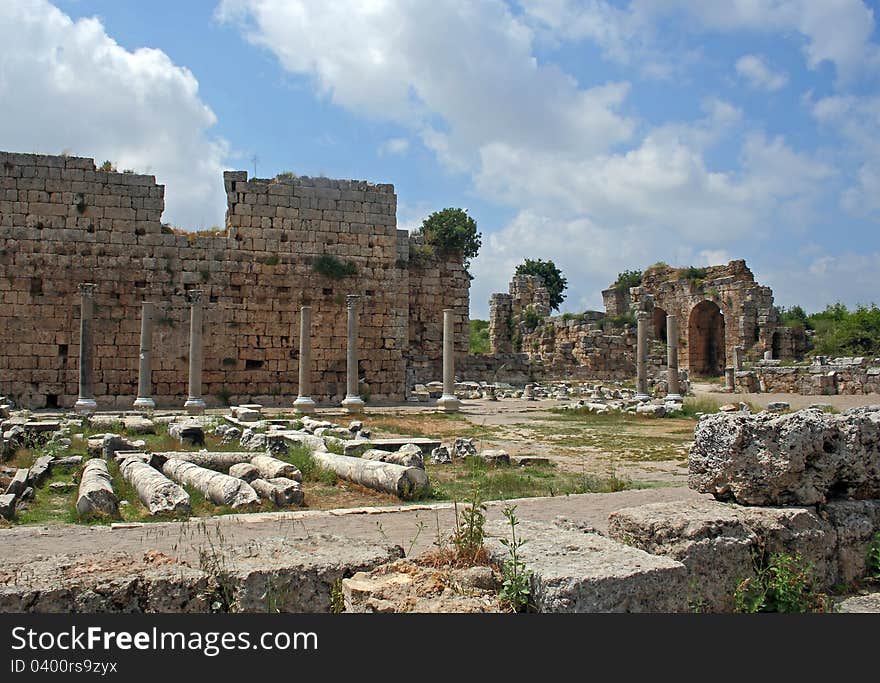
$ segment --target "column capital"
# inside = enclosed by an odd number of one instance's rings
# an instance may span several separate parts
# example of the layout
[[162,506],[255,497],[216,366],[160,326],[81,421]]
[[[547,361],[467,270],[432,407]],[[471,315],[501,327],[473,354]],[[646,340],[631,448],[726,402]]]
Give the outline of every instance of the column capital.
[[93,297],[97,288],[97,284],[93,283],[79,283],[78,286],[79,293],[85,296]]
[[652,314],[647,311],[646,311],[641,310],[637,311],[636,316],[637,320],[646,320],[652,317]]
[[301,308],[301,312],[310,311],[311,311],[312,307],[311,305],[302,305]]
[[346,296],[346,308],[351,309],[355,307],[360,297],[360,295],[350,294]]
[[186,293],[186,297],[189,304],[194,305],[201,304],[203,299],[204,290],[188,290]]

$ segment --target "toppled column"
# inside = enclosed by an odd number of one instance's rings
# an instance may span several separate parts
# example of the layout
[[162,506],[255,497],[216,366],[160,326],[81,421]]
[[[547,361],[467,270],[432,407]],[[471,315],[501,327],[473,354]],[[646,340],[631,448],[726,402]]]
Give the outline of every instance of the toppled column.
[[455,357],[454,344],[454,309],[444,309],[443,314],[443,393],[436,405],[446,412],[457,412],[462,404],[455,395],[454,386],[454,361]]
[[406,467],[394,464],[335,454],[324,451],[314,451],[311,456],[319,466],[334,472],[341,478],[375,490],[396,495],[403,499],[419,498],[430,490],[426,470],[414,467]]
[[192,463],[204,468],[220,471],[229,471],[231,467],[243,463],[250,463],[253,452],[238,452],[180,451],[168,451],[153,454],[161,463],[170,459],[180,460]]
[[121,462],[120,469],[123,476],[135,489],[141,502],[145,505],[151,515],[162,514],[187,514],[191,513],[189,494],[181,487],[173,482],[156,469],[139,459],[133,457]]
[[300,414],[311,414],[315,412],[315,403],[311,396],[311,306],[302,306],[300,321],[300,347],[298,381],[298,395],[293,406]]
[[86,462],[81,478],[76,505],[76,509],[79,516],[96,515],[102,515],[114,517],[118,515],[118,499],[113,489],[112,478],[105,461],[99,458],[94,458]]
[[201,394],[202,388],[202,358],[203,352],[202,345],[203,321],[202,290],[189,290],[188,297],[191,307],[189,359],[188,396],[184,406],[189,414],[200,414],[204,412],[206,406]]
[[358,330],[357,307],[358,295],[346,295],[347,321],[347,389],[346,396],[341,405],[351,413],[358,413],[363,411],[364,403],[358,393],[358,359],[357,340]]
[[269,480],[279,478],[285,478],[300,482],[302,479],[301,471],[293,465],[268,455],[253,455],[250,462],[258,471],[261,478]]
[[272,502],[279,507],[285,507],[291,505],[301,505],[304,499],[304,495],[301,484],[299,482],[283,477],[264,479],[259,478],[255,479],[250,482],[251,487],[263,498]]
[[154,310],[154,304],[150,302],[143,302],[142,309],[139,357],[138,392],[133,406],[135,409],[150,410],[155,409],[155,403],[151,396],[151,372],[152,368],[151,363],[152,333]]
[[182,484],[191,486],[204,494],[206,498],[216,504],[236,508],[259,502],[258,496],[252,487],[242,480],[222,473],[200,467],[192,463],[174,459],[168,459],[162,468],[164,474]]
[[93,376],[94,348],[93,335],[94,295],[97,285],[92,283],[80,283],[78,287],[81,297],[80,336],[79,355],[79,394],[73,409],[79,414],[91,414],[98,408],[94,397]]
[[666,396],[667,400],[682,400],[680,388],[678,357],[678,347],[679,341],[677,319],[676,315],[667,315],[666,321],[667,327],[667,379],[668,391]]
[[647,345],[648,323],[650,315],[647,311],[637,311],[637,353],[636,364],[637,368],[636,389],[636,393],[635,398],[639,400],[647,400],[649,397],[647,393],[648,388],[647,381]]

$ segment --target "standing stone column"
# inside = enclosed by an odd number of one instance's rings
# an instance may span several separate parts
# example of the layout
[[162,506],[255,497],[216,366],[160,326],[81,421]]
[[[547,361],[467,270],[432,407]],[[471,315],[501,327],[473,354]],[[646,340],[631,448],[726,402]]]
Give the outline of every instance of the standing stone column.
[[679,340],[678,336],[677,317],[674,315],[667,315],[666,321],[667,327],[667,400],[681,401],[678,359],[678,344]]
[[454,309],[444,309],[443,314],[443,393],[437,402],[438,407],[447,412],[455,412],[459,410],[461,404],[455,395],[454,386]]
[[647,400],[649,397],[647,393],[647,345],[648,323],[650,315],[647,311],[637,311],[637,370],[636,393],[635,398],[641,400]]
[[80,338],[79,355],[79,391],[78,398],[74,406],[75,412],[86,415],[95,412],[98,407],[94,397],[93,372],[94,352],[93,339],[94,296],[97,285],[92,283],[80,283],[78,287],[81,297]]
[[733,392],[735,391],[735,367],[725,367],[725,375],[726,391]]
[[298,381],[298,396],[293,405],[298,412],[304,414],[310,414],[315,412],[316,405],[311,396],[311,342],[310,338],[311,330],[311,306],[302,306],[300,322],[300,347]]
[[341,405],[351,413],[363,412],[364,404],[358,393],[358,362],[357,337],[358,333],[357,302],[360,297],[356,295],[346,295],[347,319],[347,389],[346,396]]
[[206,406],[201,394],[202,388],[202,370],[203,352],[202,345],[203,321],[202,290],[189,290],[188,297],[191,309],[189,356],[188,398],[183,406],[189,414],[200,414],[204,412]]
[[734,349],[734,368],[736,372],[743,371],[743,364],[744,348],[741,346],[735,346]]
[[154,304],[150,302],[143,302],[142,307],[141,332],[140,340],[138,390],[136,399],[132,407],[138,409],[152,410],[156,406],[151,396],[151,363],[152,331],[154,312]]

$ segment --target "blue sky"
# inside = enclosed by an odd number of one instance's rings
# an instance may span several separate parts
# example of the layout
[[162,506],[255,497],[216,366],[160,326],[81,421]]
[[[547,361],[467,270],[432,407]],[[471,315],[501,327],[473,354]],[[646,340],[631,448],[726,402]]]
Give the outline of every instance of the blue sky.
[[282,171],[395,183],[400,227],[415,228],[428,213],[447,206],[466,207],[483,232],[483,249],[472,265],[471,315],[485,318],[489,293],[504,290],[514,268],[524,257],[553,259],[569,279],[567,312],[601,307],[600,291],[621,271],[663,261],[675,265],[720,263],[744,257],[760,281],[774,288],[777,303],[817,310],[832,302],[877,303],[880,253],[880,38],[876,3],[857,0],[631,0],[626,2],[551,0],[333,0],[243,0],[126,2],[106,0],[7,0],[0,4],[0,149],[86,155],[157,176],[166,186],[165,220],[192,230],[222,223],[225,203],[220,172],[232,167],[267,177]]

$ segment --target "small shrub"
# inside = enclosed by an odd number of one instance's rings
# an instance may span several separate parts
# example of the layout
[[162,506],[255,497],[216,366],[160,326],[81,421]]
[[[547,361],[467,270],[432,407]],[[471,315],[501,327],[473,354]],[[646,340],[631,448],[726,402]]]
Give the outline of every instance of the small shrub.
[[525,328],[530,331],[536,329],[540,322],[540,318],[533,307],[529,306],[524,310],[522,318],[522,323]]
[[499,593],[500,600],[507,605],[515,612],[523,612],[528,605],[531,591],[531,580],[532,572],[526,568],[519,556],[519,551],[526,542],[521,538],[517,538],[516,529],[519,523],[515,515],[516,506],[506,506],[502,512],[510,525],[511,537],[500,539],[501,543],[507,548],[508,556],[502,566],[502,587]]
[[440,254],[460,254],[463,258],[465,269],[469,266],[470,259],[476,256],[481,246],[481,236],[477,229],[477,225],[473,218],[467,215],[465,210],[457,208],[448,208],[433,213],[425,219],[417,232],[424,236],[426,243],[434,247]]
[[754,577],[743,580],[737,587],[734,595],[735,611],[749,613],[767,612],[796,613],[823,611],[827,611],[827,596],[814,592],[811,565],[798,554],[794,556],[780,553],[771,556],[766,566],[759,566],[756,561],[756,573]]
[[459,515],[457,502],[455,506],[456,516],[452,540],[458,561],[464,564],[471,565],[476,564],[478,559],[485,553],[483,546],[484,538],[485,512],[487,508],[480,495],[476,486],[472,491],[471,497],[468,504]]
[[637,287],[641,285],[643,277],[642,271],[638,270],[626,270],[620,273],[619,272],[617,279],[612,286],[619,291],[628,292],[631,287]]
[[314,271],[331,279],[337,280],[356,275],[358,271],[356,264],[350,261],[343,261],[331,255],[322,255],[313,262],[312,267]]
[[342,579],[338,578],[332,583],[330,591],[330,612],[333,614],[338,614],[344,612],[344,597],[342,583]]
[[695,283],[703,280],[708,273],[708,269],[699,267],[690,266],[681,270],[681,276],[686,279]]
[[471,319],[469,322],[469,354],[488,354],[490,351],[489,326],[489,322],[485,320]]

